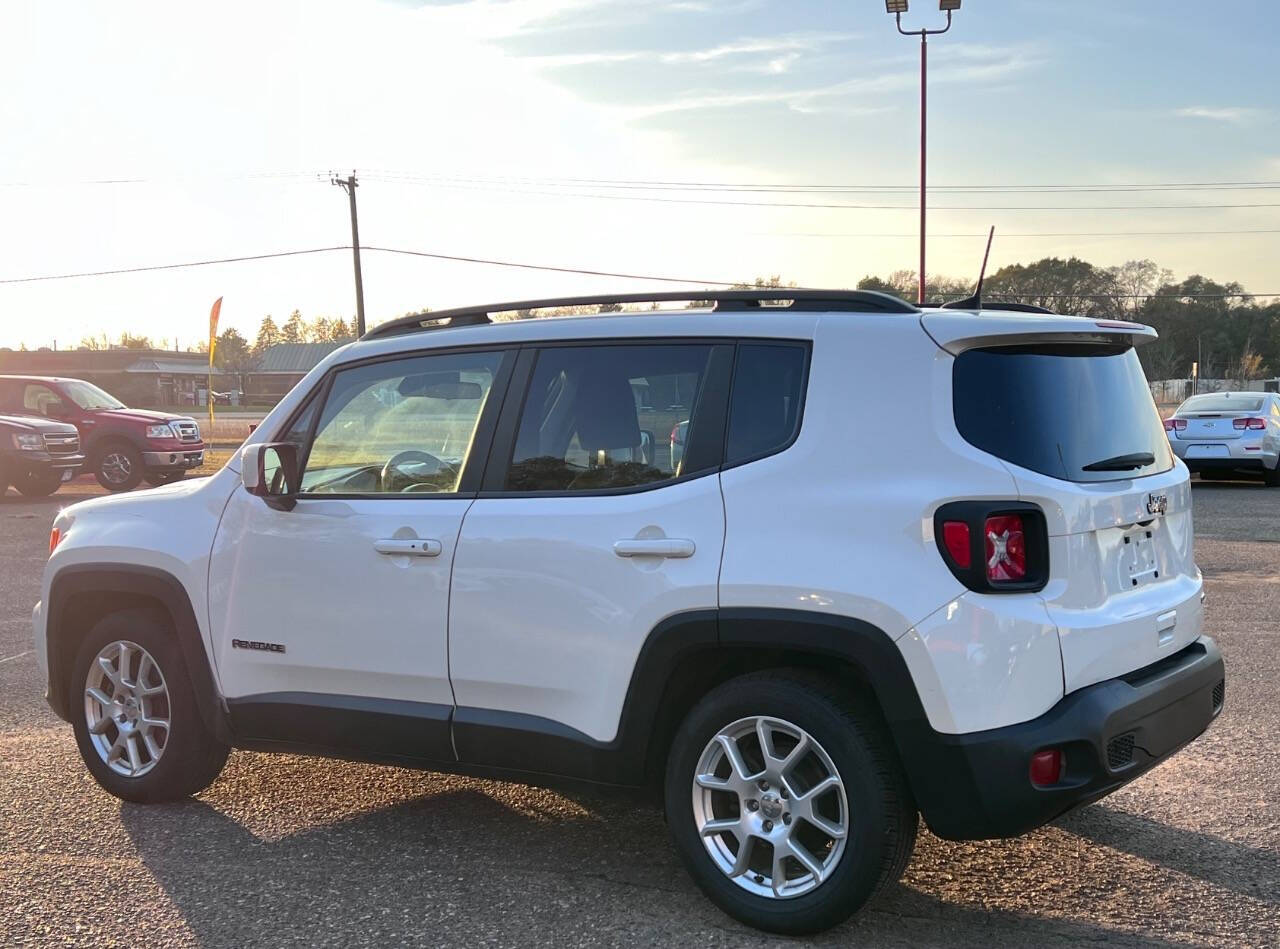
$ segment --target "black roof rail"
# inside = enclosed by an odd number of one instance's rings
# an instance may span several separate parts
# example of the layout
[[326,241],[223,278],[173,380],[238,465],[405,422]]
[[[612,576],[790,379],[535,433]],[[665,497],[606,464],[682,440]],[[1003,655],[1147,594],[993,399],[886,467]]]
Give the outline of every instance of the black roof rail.
[[[577,306],[686,301],[711,301],[716,311],[745,311],[762,308],[765,303],[788,301],[788,305],[767,308],[796,311],[837,310],[896,313],[919,313],[917,308],[898,297],[874,291],[850,290],[823,290],[788,288],[768,289],[664,291],[645,293],[603,294],[506,302],[421,313],[395,319],[370,328],[361,339],[372,339],[428,330],[493,323],[492,315],[504,312]],[[644,311],[626,315],[643,315]]]

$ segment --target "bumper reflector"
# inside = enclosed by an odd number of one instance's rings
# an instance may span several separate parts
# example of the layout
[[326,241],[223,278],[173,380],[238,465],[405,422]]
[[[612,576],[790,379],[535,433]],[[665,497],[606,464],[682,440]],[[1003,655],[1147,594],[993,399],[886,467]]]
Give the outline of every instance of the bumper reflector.
[[1056,748],[1039,751],[1032,755],[1030,763],[1029,774],[1032,785],[1044,787],[1056,784],[1061,780],[1064,768],[1064,757],[1061,750]]

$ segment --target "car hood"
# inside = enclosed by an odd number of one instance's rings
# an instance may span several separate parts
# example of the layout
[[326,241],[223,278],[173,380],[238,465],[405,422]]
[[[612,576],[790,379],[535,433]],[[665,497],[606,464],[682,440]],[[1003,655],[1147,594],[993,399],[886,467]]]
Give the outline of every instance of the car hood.
[[48,433],[76,433],[75,427],[67,423],[49,420],[39,417],[24,417],[5,415],[0,415],[0,428],[13,431]]
[[169,413],[138,409],[124,408],[125,409],[102,410],[96,410],[91,413],[96,417],[153,423],[169,422],[178,419],[184,419],[190,417]]

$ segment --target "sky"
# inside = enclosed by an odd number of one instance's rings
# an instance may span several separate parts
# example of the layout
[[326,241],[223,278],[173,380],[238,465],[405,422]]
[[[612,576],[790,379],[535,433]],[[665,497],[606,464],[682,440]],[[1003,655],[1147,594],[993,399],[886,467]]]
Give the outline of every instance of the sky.
[[[17,282],[21,279],[349,245],[347,197],[329,182],[330,170],[357,173],[361,244],[371,247],[705,282],[778,275],[804,286],[851,286],[864,276],[917,266],[920,42],[899,35],[881,0],[321,0],[196,4],[0,1],[0,346],[76,346],[84,336],[142,334],[186,349],[203,337],[212,300],[223,296],[222,322],[252,338],[263,315],[354,316],[352,260],[349,250],[123,275]],[[1280,294],[1280,90],[1274,57],[1280,5],[1264,0],[1220,4],[1185,0],[965,0],[949,33],[929,41],[929,272],[976,277],[988,225],[997,227],[990,268],[1050,255],[1082,257],[1102,266],[1148,257],[1182,277],[1195,273]],[[508,268],[367,250],[363,262],[368,323],[422,309],[527,297],[676,288],[651,281]],[[1103,188],[1230,181],[1248,189],[1059,191],[1062,185]],[[939,27],[946,22],[934,3],[914,0],[903,27]]]

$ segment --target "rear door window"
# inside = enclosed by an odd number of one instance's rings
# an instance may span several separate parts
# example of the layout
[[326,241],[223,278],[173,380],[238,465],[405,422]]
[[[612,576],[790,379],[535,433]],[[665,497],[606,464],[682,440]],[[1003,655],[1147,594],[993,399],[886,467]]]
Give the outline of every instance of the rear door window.
[[954,415],[959,433],[972,445],[1019,466],[1054,477],[1076,482],[1096,482],[1129,479],[1166,471],[1173,466],[1172,453],[1137,355],[1132,347],[1061,346],[1007,347],[969,350],[956,357],[953,374]]
[[808,351],[806,346],[795,344],[743,343],[739,348],[734,375],[725,462],[731,466],[781,451],[791,443],[799,429]]

